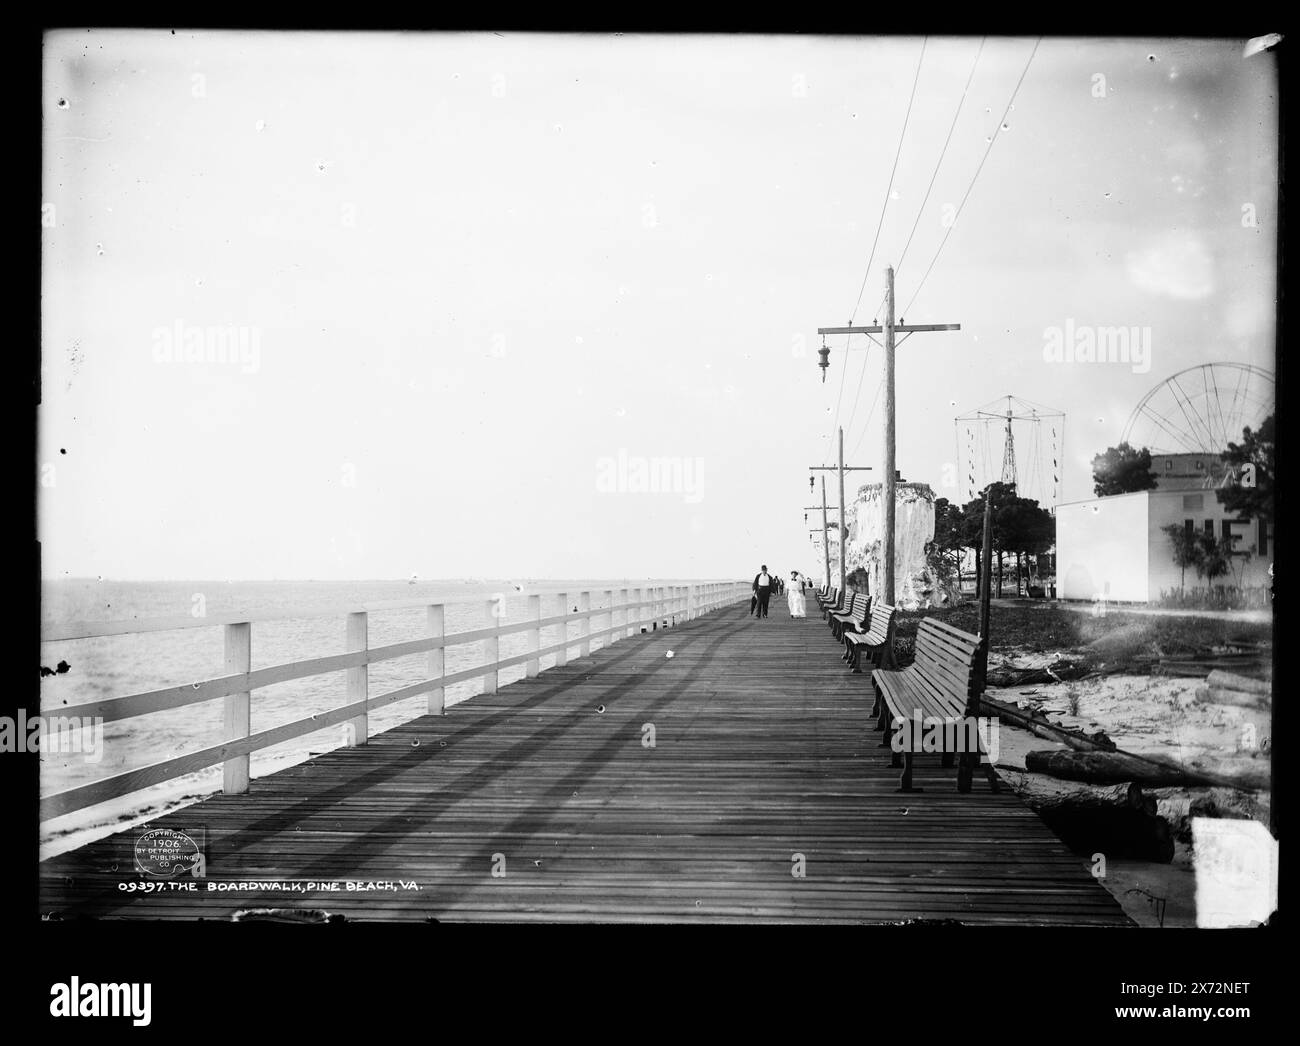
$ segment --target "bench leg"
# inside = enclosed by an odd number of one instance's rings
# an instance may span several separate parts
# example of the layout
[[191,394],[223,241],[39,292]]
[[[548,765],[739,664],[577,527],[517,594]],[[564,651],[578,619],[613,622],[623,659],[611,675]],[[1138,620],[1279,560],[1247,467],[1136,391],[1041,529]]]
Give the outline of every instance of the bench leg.
[[903,792],[919,792],[924,790],[922,788],[914,787],[912,783],[913,765],[913,753],[909,751],[903,754],[903,771],[900,777],[900,786],[898,791]]
[[985,759],[982,767],[985,773],[991,792],[995,794],[1000,794],[1001,790],[1000,785],[1000,780],[997,775],[994,765],[989,761]]
[[944,751],[941,756],[941,766],[944,768],[952,768],[954,764],[955,753],[948,751]]
[[861,666],[862,648],[859,644],[853,648],[853,654],[850,663],[852,672],[856,674],[861,674],[862,670]]
[[[891,749],[890,768],[898,768],[904,766],[903,753],[894,748],[893,739],[896,732],[893,719],[892,710],[887,710],[887,725],[882,745],[887,744]],[[904,721],[898,720],[899,725],[898,729],[902,728]],[[908,752],[908,758],[910,759],[912,753]]]
[[957,789],[959,793],[970,793],[973,775],[973,768],[971,762],[971,757],[969,753],[962,753],[959,762],[957,781]]
[[879,747],[891,747],[891,714],[886,700],[882,696],[877,700],[880,708],[877,724],[877,729],[883,731],[883,735]]
[[872,683],[874,698],[870,716],[876,719],[876,724],[875,729],[881,729],[879,720],[882,701],[879,688],[875,683],[873,678]]

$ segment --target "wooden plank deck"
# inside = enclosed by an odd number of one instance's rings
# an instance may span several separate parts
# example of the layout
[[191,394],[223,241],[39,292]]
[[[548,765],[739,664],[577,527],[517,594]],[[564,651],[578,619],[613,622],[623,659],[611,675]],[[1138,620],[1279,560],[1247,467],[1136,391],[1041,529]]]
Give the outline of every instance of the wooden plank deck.
[[[337,750],[253,782],[246,796],[218,796],[154,821],[150,826],[207,830],[207,878],[194,893],[123,894],[117,884],[136,880],[130,855],[137,828],[41,864],[41,909],[62,917],[222,919],[249,907],[318,908],[353,919],[426,920],[889,922],[919,919],[985,924],[1127,925],[1122,909],[1043,823],[1011,794],[992,795],[981,773],[966,796],[955,792],[955,769],[941,769],[937,756],[917,758],[915,795],[897,793],[898,775],[870,722],[867,676],[849,674],[814,606],[807,619],[790,619],[783,599],[773,598],[771,619],[749,619],[747,603],[617,645],[376,736],[365,746]],[[420,890],[303,893],[213,892],[213,881],[268,880],[417,881]],[[803,854],[806,876],[792,876],[796,854]],[[654,748],[642,743],[652,725]]]

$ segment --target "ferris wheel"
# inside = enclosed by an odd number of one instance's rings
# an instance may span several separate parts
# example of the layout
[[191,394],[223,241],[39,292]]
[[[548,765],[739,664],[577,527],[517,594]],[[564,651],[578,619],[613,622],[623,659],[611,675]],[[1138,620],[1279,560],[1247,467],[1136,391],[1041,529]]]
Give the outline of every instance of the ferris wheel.
[[1173,375],[1147,393],[1134,410],[1123,430],[1122,440],[1135,448],[1145,447],[1153,453],[1170,454],[1190,453],[1219,454],[1227,448],[1229,442],[1241,442],[1244,427],[1256,428],[1274,409],[1274,377],[1271,372],[1248,364],[1230,362],[1206,364],[1188,368]]

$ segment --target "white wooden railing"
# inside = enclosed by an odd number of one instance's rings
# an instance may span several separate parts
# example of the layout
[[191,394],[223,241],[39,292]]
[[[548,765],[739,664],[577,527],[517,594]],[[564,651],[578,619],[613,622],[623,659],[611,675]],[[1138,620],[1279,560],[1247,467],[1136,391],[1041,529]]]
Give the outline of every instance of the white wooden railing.
[[[369,712],[426,693],[428,714],[443,714],[445,688],[460,681],[483,678],[483,694],[496,694],[501,669],[523,663],[526,678],[539,674],[541,657],[556,654],[556,666],[564,666],[573,647],[586,657],[595,638],[616,642],[660,621],[688,621],[750,597],[750,584],[731,582],[708,583],[602,590],[604,606],[591,610],[592,590],[578,592],[577,612],[568,612],[570,592],[551,592],[567,612],[542,618],[540,594],[527,595],[527,613],[522,620],[502,623],[502,597],[482,600],[484,627],[446,635],[444,606],[468,602],[386,602],[347,607],[103,622],[76,622],[42,627],[42,643],[106,636],[219,626],[224,628],[224,671],[222,676],[144,693],[42,709],[43,714],[104,724],[224,698],[224,740],[220,744],[51,793],[39,801],[42,822],[221,764],[225,793],[244,793],[249,787],[250,753],[343,723],[346,746],[366,744]],[[255,622],[346,615],[346,652],[252,670],[252,627]],[[347,672],[346,703],[331,710],[253,733],[250,728],[253,692],[266,686],[338,671]],[[427,607],[427,637],[371,648],[368,642],[368,613]],[[428,678],[383,694],[370,694],[368,665],[428,652]],[[483,663],[448,674],[444,671],[446,648],[481,642]],[[526,652],[504,658],[499,656],[499,637],[524,632]],[[541,647],[542,629],[556,626],[561,641]],[[578,623],[578,636],[569,638],[568,625]],[[603,627],[592,629],[596,618],[604,618]]]

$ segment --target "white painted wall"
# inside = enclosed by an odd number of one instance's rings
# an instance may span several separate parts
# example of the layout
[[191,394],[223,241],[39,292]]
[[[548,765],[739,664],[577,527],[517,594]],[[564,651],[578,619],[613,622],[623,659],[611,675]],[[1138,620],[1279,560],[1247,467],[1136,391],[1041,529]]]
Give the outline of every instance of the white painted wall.
[[[1213,489],[1175,491],[1152,491],[1149,495],[1149,598],[1158,599],[1163,591],[1177,591],[1181,584],[1188,590],[1208,587],[1208,580],[1197,577],[1194,570],[1188,569],[1184,582],[1182,573],[1174,563],[1169,538],[1160,528],[1170,524],[1182,525],[1190,518],[1197,530],[1203,529],[1206,520],[1212,520],[1215,535],[1220,536],[1223,519],[1237,519],[1236,514],[1226,512]],[[1267,554],[1259,555],[1259,521],[1253,520],[1246,523],[1232,523],[1237,548],[1243,551],[1253,550],[1250,560],[1237,562],[1242,587],[1268,587],[1267,570],[1274,557],[1275,534],[1270,537]],[[1237,585],[1238,579],[1236,571],[1231,575],[1216,579],[1215,585]]]
[[1102,597],[1110,601],[1146,602],[1150,597],[1148,553],[1149,537],[1147,492],[1140,492],[1062,505],[1056,511],[1056,536],[1058,557],[1057,596],[1064,599],[1091,600]]

